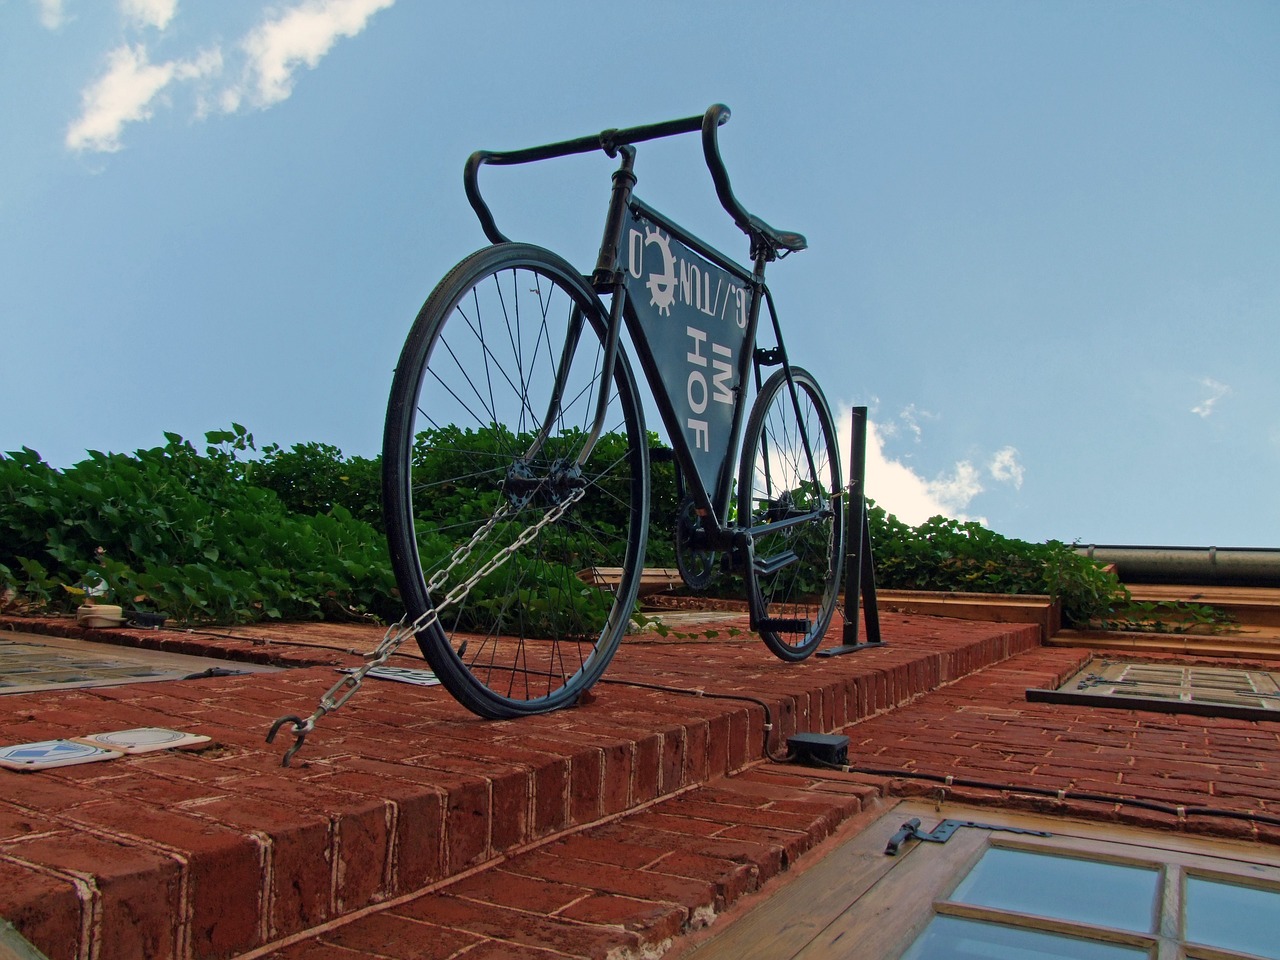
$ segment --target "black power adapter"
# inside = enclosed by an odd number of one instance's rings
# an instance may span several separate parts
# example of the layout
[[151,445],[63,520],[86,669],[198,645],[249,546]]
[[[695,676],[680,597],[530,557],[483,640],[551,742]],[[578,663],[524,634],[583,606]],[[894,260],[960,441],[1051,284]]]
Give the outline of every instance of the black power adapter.
[[789,756],[793,762],[812,766],[841,767],[847,765],[849,740],[847,736],[836,734],[806,733],[798,733],[788,737]]

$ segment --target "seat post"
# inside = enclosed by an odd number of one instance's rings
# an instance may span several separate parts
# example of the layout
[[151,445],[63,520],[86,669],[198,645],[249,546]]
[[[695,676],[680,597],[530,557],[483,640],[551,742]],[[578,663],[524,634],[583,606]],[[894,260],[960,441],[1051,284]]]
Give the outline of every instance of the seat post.
[[616,151],[622,155],[622,161],[612,176],[613,186],[602,240],[595,268],[592,275],[592,284],[599,293],[613,292],[615,285],[621,282],[616,266],[627,206],[637,179],[633,171],[636,151],[633,146],[626,144],[618,147]]

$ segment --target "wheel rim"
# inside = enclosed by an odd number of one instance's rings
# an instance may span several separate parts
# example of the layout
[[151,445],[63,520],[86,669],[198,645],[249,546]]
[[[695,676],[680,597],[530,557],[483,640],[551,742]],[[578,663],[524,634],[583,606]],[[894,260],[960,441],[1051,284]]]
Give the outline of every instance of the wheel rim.
[[[785,659],[802,659],[821,643],[838,598],[838,579],[843,526],[839,512],[840,470],[830,414],[815,383],[804,371],[793,370],[799,414],[780,372],[761,391],[761,405],[749,422],[740,487],[740,507],[753,527],[823,510],[821,518],[757,537],[753,544],[757,567],[780,565],[773,573],[754,570],[748,578],[750,599],[757,617],[789,624],[760,630],[773,652]],[[812,468],[803,442],[806,436],[812,453]]]
[[[614,570],[638,568],[643,547],[643,464],[628,453],[628,436],[640,430],[633,384],[624,368],[615,375],[603,437],[577,477],[575,463],[592,423],[603,355],[601,318],[584,323],[579,347],[569,365],[561,408],[535,457],[526,458],[547,412],[570,316],[595,305],[573,275],[538,260],[485,266],[484,259],[468,276],[448,278],[419,315],[426,325],[416,380],[404,412],[402,451],[407,550],[420,573],[401,585],[410,614],[416,615],[460,583],[475,580],[468,594],[442,613],[438,626],[419,634],[419,643],[438,675],[463,703],[478,714],[497,717],[545,711],[572,701],[601,673],[628,622],[636,575]],[[428,597],[427,584],[498,510],[505,515],[452,571],[435,597]],[[539,532],[494,571],[476,580],[477,572],[534,527]],[[584,495],[553,522],[545,523],[546,515],[580,486]]]

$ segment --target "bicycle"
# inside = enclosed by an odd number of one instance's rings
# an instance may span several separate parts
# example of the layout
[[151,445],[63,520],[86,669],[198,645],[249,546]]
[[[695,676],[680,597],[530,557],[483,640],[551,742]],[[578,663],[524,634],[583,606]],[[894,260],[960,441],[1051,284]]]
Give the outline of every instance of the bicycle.
[[[419,311],[397,364],[386,416],[383,452],[384,517],[398,588],[420,648],[438,678],[463,705],[482,717],[511,719],[573,704],[603,673],[633,618],[647,546],[651,449],[638,387],[621,335],[629,337],[669,438],[681,507],[675,537],[677,566],[685,583],[701,588],[722,567],[743,573],[752,628],[783,661],[801,661],[820,646],[838,600],[844,537],[839,456],[830,409],[814,377],[788,360],[772,296],[764,282],[766,264],[806,248],[804,236],[771,228],[735,198],[719,149],[718,130],[731,113],[718,103],[701,115],[513,151],[472,153],[464,169],[465,192],[491,245],[465,258],[444,277]],[[557,254],[504,236],[479,190],[482,166],[523,164],[596,151],[618,161],[595,270],[585,276]],[[720,204],[750,240],[751,269],[744,268],[634,196],[636,143],[698,131]],[[755,340],[766,307],[776,345],[762,349]],[[756,395],[748,413],[748,382]]]

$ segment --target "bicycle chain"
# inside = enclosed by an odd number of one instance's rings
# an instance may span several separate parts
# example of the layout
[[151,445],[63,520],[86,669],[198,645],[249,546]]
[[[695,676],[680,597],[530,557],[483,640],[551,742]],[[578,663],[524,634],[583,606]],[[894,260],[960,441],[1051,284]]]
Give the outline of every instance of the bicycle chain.
[[[514,541],[496,554],[471,576],[448,592],[443,599],[406,626],[404,618],[390,626],[375,649],[364,656],[366,663],[338,681],[320,697],[316,710],[305,721],[296,715],[284,715],[275,721],[266,737],[266,743],[272,743],[279,729],[288,721],[294,724],[295,743],[284,753],[281,766],[287,766],[321,718],[343,706],[357,691],[370,671],[384,664],[408,638],[439,623],[441,613],[465,598],[477,583],[497,570],[520,548],[535,538],[546,526],[559,520],[570,507],[585,495],[585,488],[579,487],[571,492],[539,521],[521,532]],[[433,594],[443,587],[451,572],[468,558],[476,547],[486,539],[498,522],[511,513],[510,504],[504,504],[466,543],[453,552],[448,564],[434,574],[427,584],[428,595]]]

